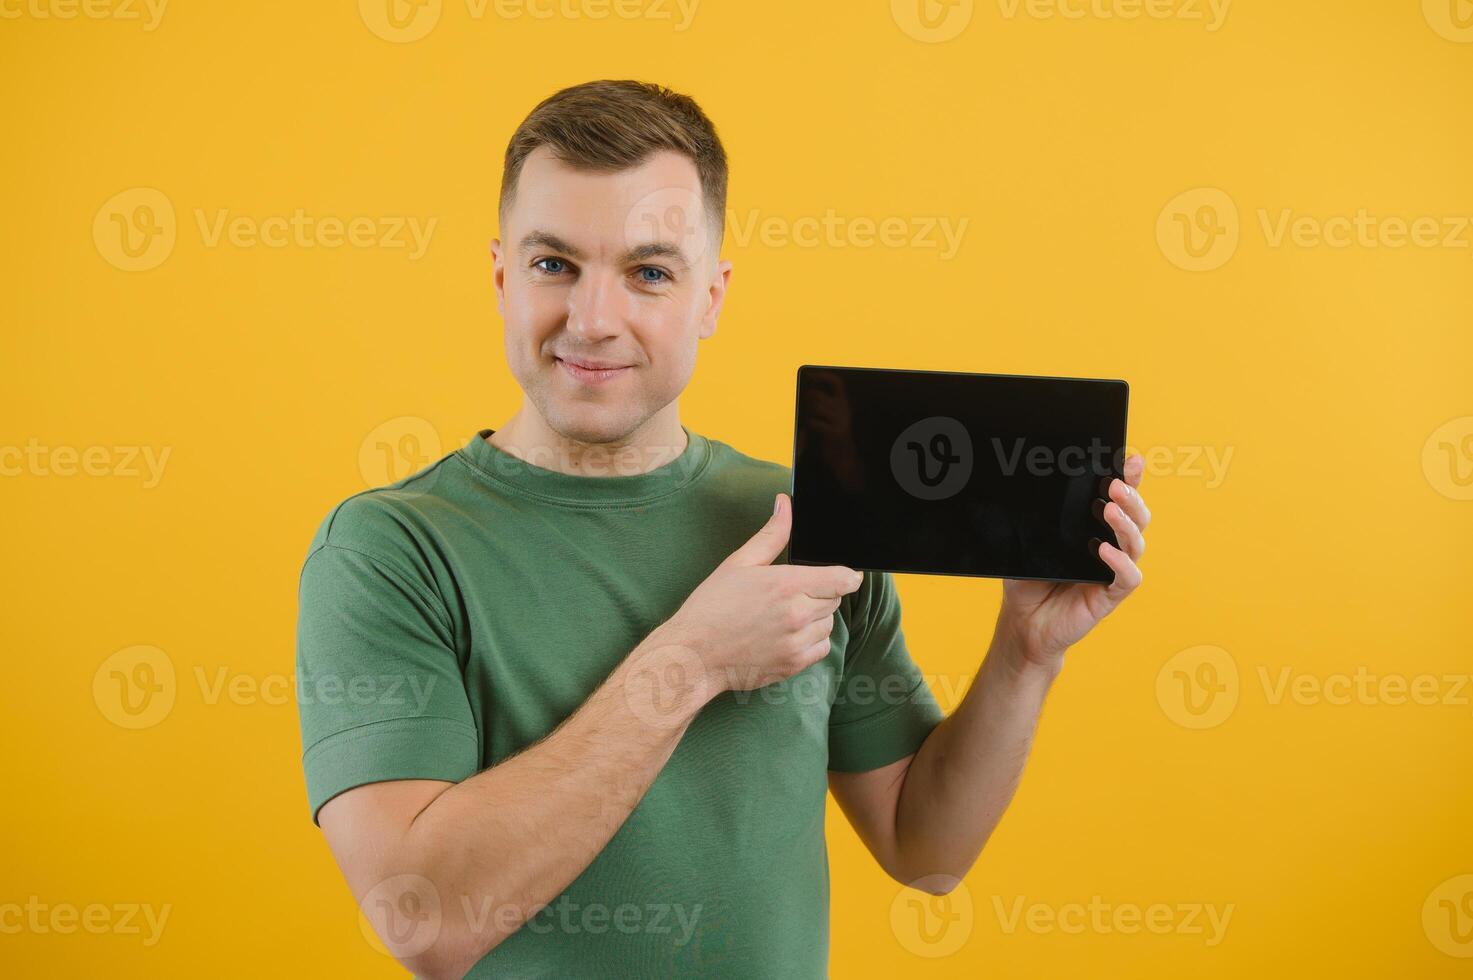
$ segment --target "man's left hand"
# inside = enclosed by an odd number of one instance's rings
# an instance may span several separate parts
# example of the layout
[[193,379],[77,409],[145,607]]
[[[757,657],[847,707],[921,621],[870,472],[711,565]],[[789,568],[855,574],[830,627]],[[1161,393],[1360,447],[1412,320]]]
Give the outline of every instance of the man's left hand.
[[1110,584],[1068,583],[1010,580],[1004,581],[1004,597],[994,644],[1001,642],[1008,655],[1019,658],[1015,666],[1037,665],[1057,674],[1066,651],[1140,586],[1143,577],[1138,565],[1144,550],[1144,531],[1152,516],[1138,490],[1145,465],[1142,455],[1134,454],[1126,458],[1123,468],[1124,480],[1113,479],[1102,515],[1121,544],[1118,548],[1102,540],[1097,554],[1115,574]]

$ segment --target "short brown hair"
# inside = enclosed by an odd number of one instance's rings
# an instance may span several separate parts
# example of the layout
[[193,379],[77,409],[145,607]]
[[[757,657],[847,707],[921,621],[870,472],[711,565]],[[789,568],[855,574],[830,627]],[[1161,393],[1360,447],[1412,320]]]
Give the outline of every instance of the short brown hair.
[[514,196],[524,160],[536,147],[547,146],[565,164],[592,172],[614,172],[634,167],[658,150],[671,150],[692,159],[700,180],[704,201],[718,241],[724,224],[728,171],[726,154],[712,122],[692,98],[656,84],[627,80],[598,80],[562,89],[541,102],[516,129],[506,150],[499,208],[503,219]]

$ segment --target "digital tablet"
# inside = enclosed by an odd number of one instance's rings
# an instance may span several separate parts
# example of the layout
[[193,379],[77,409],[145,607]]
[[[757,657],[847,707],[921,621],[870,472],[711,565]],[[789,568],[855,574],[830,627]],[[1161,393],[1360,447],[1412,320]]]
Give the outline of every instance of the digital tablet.
[[1097,555],[1099,541],[1117,542],[1102,513],[1110,480],[1123,475],[1128,383],[1114,380],[804,365],[798,369],[792,488],[793,521],[788,560],[794,564],[843,565],[859,570],[1077,582],[1110,583],[1114,574]]

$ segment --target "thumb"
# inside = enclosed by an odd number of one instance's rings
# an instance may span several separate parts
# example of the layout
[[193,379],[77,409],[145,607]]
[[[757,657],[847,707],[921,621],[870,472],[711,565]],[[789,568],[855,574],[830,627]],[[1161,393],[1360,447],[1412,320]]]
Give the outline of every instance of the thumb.
[[720,567],[769,565],[787,546],[791,529],[791,503],[786,494],[776,495],[774,513],[765,525],[749,540],[725,559]]

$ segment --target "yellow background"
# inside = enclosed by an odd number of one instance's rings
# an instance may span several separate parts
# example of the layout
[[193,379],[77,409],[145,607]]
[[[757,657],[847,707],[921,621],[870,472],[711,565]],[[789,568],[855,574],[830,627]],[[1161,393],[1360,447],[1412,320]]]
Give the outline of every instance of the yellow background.
[[[731,209],[742,225],[767,217],[774,234],[725,239],[736,270],[727,309],[682,402],[685,423],[763,459],[789,460],[793,369],[806,362],[1128,378],[1132,386],[1130,443],[1163,461],[1142,487],[1154,512],[1143,590],[1075,651],[1048,703],[1023,787],[979,863],[945,908],[941,942],[916,941],[910,897],[881,873],[831,806],[833,976],[1472,976],[1473,924],[1473,787],[1469,625],[1473,492],[1454,477],[1473,468],[1473,231],[1456,246],[1337,246],[1270,236],[1281,215],[1434,217],[1446,236],[1473,211],[1472,32],[1467,1],[1234,2],[1215,31],[1205,19],[1127,17],[1131,0],[1053,10],[993,0],[927,9],[948,39],[929,42],[913,5],[703,1],[684,31],[673,3],[596,21],[597,0],[567,0],[549,16],[445,0],[424,37],[403,43],[373,33],[374,3],[170,3],[159,22],[66,14],[65,0],[6,0],[0,26],[3,132],[0,447],[109,448],[108,476],[26,463],[0,477],[6,550],[0,903],[170,907],[159,942],[124,932],[0,931],[0,971],[9,976],[399,975],[361,935],[353,902],[306,810],[292,677],[296,576],[312,531],[333,502],[511,415],[521,397],[504,365],[487,255],[505,140],[534,102],[563,85],[600,77],[651,78],[695,95],[718,124],[732,159]],[[948,708],[985,648],[1001,590],[997,581],[900,576],[908,642]],[[429,250],[208,244],[196,217],[293,215],[437,219]],[[1200,903],[1233,908],[1225,936],[1006,928],[997,903],[1064,907],[1094,899],[1113,907]],[[136,731],[115,723],[104,660],[139,644],[161,651],[177,678],[162,718]],[[1272,697],[1284,668],[1317,684],[1338,675],[1438,676],[1437,704]],[[131,189],[156,188],[175,212],[173,249],[153,268],[133,272],[107,243],[114,213],[139,220]],[[864,244],[860,218],[968,222],[955,256],[926,243]],[[1200,666],[1169,659],[1208,646],[1227,716],[1203,729],[1170,693]],[[1184,221],[1222,230],[1219,266],[1194,272],[1170,235]],[[844,229],[836,245],[799,246],[790,235],[832,211]],[[171,451],[155,487],[110,447]],[[1193,453],[1233,454],[1219,481]]]

